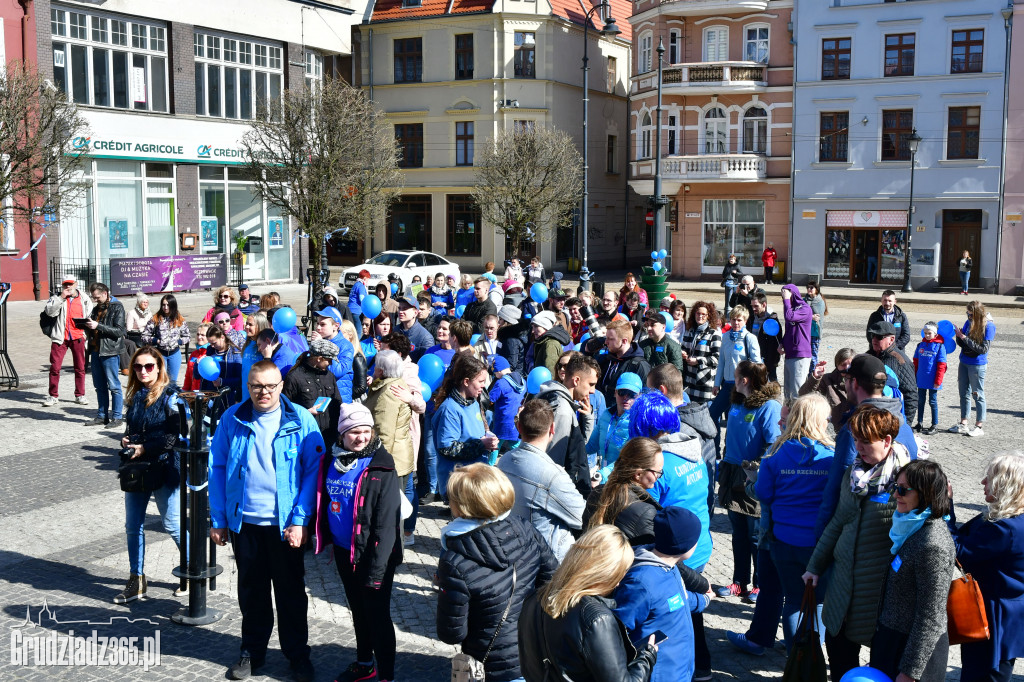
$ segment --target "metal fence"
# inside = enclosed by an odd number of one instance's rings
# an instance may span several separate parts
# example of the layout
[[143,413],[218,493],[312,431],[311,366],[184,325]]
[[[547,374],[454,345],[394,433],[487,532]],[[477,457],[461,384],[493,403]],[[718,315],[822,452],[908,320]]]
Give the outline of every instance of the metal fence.
[[94,282],[101,282],[110,286],[110,270],[109,261],[96,259],[81,259],[52,257],[49,262],[49,281],[52,289],[56,289],[58,284],[65,279],[71,277],[76,279],[85,287]]

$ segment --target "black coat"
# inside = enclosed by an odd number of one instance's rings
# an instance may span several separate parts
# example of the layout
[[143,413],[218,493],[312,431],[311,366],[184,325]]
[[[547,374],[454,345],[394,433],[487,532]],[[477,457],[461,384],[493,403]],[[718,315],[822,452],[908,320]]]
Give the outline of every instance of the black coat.
[[526,348],[529,343],[529,336],[530,326],[527,320],[516,324],[499,328],[497,338],[501,345],[498,349],[498,354],[508,360],[512,370],[526,377],[525,364],[525,358]]
[[329,448],[335,444],[338,436],[337,429],[341,401],[335,377],[329,370],[318,371],[304,361],[293,366],[284,379],[283,394],[296,405],[309,409],[321,397],[329,397],[331,401],[326,412],[320,412],[314,416],[324,440]]
[[561,618],[553,619],[542,610],[538,598],[535,594],[525,604],[519,620],[519,652],[522,671],[527,682],[570,680],[574,682],[647,682],[650,678],[658,653],[648,645],[639,651],[630,641],[624,627],[611,609],[616,605],[611,599],[593,596],[585,596]]
[[497,309],[494,303],[489,297],[482,302],[475,300],[466,306],[462,319],[473,324],[475,334],[483,332],[482,325],[484,317],[492,314],[497,315]]
[[151,405],[146,405],[147,390],[141,390],[134,394],[126,407],[125,414],[126,434],[134,443],[143,445],[145,459],[161,459],[165,462],[166,486],[177,486],[180,481],[180,454],[173,449],[177,443],[179,431],[179,414],[177,409],[179,388],[170,384],[164,390],[163,394]]
[[908,423],[917,416],[918,398],[918,389],[916,377],[916,371],[912,361],[901,351],[896,348],[896,344],[877,354],[872,351],[868,351],[868,355],[873,355],[879,359],[890,369],[895,373],[898,381],[898,387],[903,396],[905,418]]
[[637,374],[640,378],[641,384],[645,384],[647,375],[650,370],[650,366],[638,344],[634,342],[622,357],[618,358],[608,353],[599,354],[597,358],[600,369],[600,373],[597,388],[604,395],[608,406],[613,405],[615,400],[615,389],[618,378],[622,373],[629,372]]
[[[445,643],[462,645],[462,651],[482,661],[486,655],[485,667],[487,680],[506,682],[520,677],[517,624],[524,602],[540,587],[550,580],[559,563],[535,527],[512,515],[503,520],[482,526],[466,534],[444,538],[447,548],[442,555],[438,568],[439,597],[437,615],[437,635]],[[495,638],[495,632],[511,598],[508,615]],[[513,563],[517,571],[514,593],[512,585]],[[493,637],[494,643],[488,656],[487,651]]]
[[738,263],[734,264],[727,264],[723,268],[722,275],[723,285],[724,287],[724,282],[731,279],[736,285],[738,285],[744,274],[741,267]]
[[95,330],[85,330],[89,338],[88,346],[90,351],[98,350],[99,357],[120,356],[125,349],[124,340],[127,334],[125,309],[119,301],[111,299],[105,306],[95,306],[90,315],[91,319],[97,321],[98,325]]
[[[907,316],[898,305],[894,306],[893,320],[893,324],[896,330],[896,335],[895,344],[900,350],[905,352],[906,347],[910,341],[910,325]],[[877,310],[870,315],[866,329],[868,329],[876,322],[884,319],[883,313],[883,309],[880,305]],[[866,332],[866,337],[869,345],[871,341],[871,335]]]
[[352,382],[352,399],[355,400],[364,396],[367,391],[367,362],[365,356],[361,353],[354,353],[352,364],[353,375]]

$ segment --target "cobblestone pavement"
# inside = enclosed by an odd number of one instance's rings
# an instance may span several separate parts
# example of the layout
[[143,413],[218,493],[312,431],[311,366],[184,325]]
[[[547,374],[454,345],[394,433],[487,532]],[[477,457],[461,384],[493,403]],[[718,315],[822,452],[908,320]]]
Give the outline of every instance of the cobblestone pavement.
[[[128,572],[123,528],[124,506],[114,475],[116,433],[80,425],[94,414],[95,397],[89,381],[89,406],[71,404],[72,375],[65,371],[62,380],[59,406],[44,409],[45,377],[39,372],[47,345],[35,325],[36,307],[24,309],[32,318],[12,320],[14,350],[25,358],[31,348],[36,354],[20,390],[0,393],[0,620],[0,680],[98,679],[223,680],[226,667],[236,660],[241,622],[235,599],[236,568],[229,549],[218,556],[225,570],[209,600],[210,607],[224,612],[223,620],[202,628],[180,627],[169,620],[185,601],[174,599],[171,569],[178,559],[174,544],[160,530],[155,505],[149,509],[147,563],[150,598],[129,608],[112,605],[111,598],[122,588]],[[980,479],[987,458],[994,452],[1019,446],[1024,439],[1024,406],[1016,389],[1024,336],[1017,310],[996,310],[998,330],[992,353],[987,388],[989,415],[984,438],[974,439],[942,433],[929,438],[933,457],[945,467],[953,483],[960,518],[965,521],[983,508]],[[416,539],[396,577],[392,613],[398,632],[399,650],[397,674],[400,680],[448,680],[450,655],[456,650],[434,639],[435,596],[430,586],[439,553],[438,533],[445,522],[438,504],[422,508]],[[81,636],[95,629],[100,636],[160,636],[160,662],[144,674],[128,666],[56,668],[12,663],[12,642],[16,629],[24,636],[72,631]],[[354,658],[354,637],[341,585],[330,557],[308,555],[306,565],[313,660],[320,680],[328,680]],[[709,609],[706,621],[716,680],[751,680],[780,677],[785,661],[780,647],[759,658],[735,652],[724,637],[727,630],[744,631],[754,608],[735,599],[716,599]],[[864,347],[863,327],[872,304],[859,309],[846,301],[827,318],[822,353],[828,359],[842,346]],[[726,583],[731,571],[727,520],[721,512],[712,521],[716,550],[706,572],[715,585]],[[958,419],[955,358],[940,398],[940,425],[947,428]],[[958,305],[943,311],[932,308],[908,314],[916,331],[928,319],[963,320],[963,307]],[[266,679],[288,679],[288,664],[278,650],[275,636],[264,673]],[[960,680],[959,653],[953,648],[947,680]],[[205,309],[208,299],[197,297],[192,307]],[[1024,679],[1022,662],[1014,679]]]

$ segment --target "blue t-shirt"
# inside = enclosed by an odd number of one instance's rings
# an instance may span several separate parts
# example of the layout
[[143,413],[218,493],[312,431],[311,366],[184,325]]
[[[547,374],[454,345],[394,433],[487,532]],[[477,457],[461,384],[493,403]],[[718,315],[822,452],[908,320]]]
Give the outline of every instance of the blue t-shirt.
[[[963,347],[961,346],[960,360],[961,364],[978,366],[987,364],[987,353],[975,356],[968,355],[963,352]],[[989,342],[994,338],[996,331],[996,325],[989,320],[986,324],[985,334],[984,339]],[[962,332],[967,336],[970,331],[970,319],[963,325]]]
[[726,437],[726,447],[723,461],[738,465],[744,460],[752,461],[760,458],[771,444],[778,438],[781,432],[778,422],[781,414],[781,403],[775,400],[769,400],[753,410],[741,404],[733,404],[728,414]]
[[325,486],[330,500],[328,512],[329,527],[334,544],[351,549],[354,514],[354,501],[355,489],[360,477],[370,462],[370,457],[358,459],[351,469],[343,473],[338,471],[333,464],[329,465]]
[[244,522],[257,525],[275,525],[278,519],[277,508],[277,485],[273,441],[280,427],[282,412],[280,405],[275,410],[268,412],[253,411],[253,442],[248,454],[246,479],[242,513]]

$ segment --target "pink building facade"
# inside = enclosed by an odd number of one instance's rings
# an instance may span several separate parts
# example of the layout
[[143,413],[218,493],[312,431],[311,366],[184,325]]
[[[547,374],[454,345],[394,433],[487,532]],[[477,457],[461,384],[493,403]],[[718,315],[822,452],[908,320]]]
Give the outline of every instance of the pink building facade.
[[[1000,228],[1001,232],[998,278],[998,293],[1011,293],[1024,284],[1024,89],[1010,87],[1008,91],[1006,150],[1004,157],[1004,197]],[[1024,75],[1024,0],[1013,0],[1013,12],[1010,18],[1013,27],[1010,49],[1010,77],[1018,79]]]

